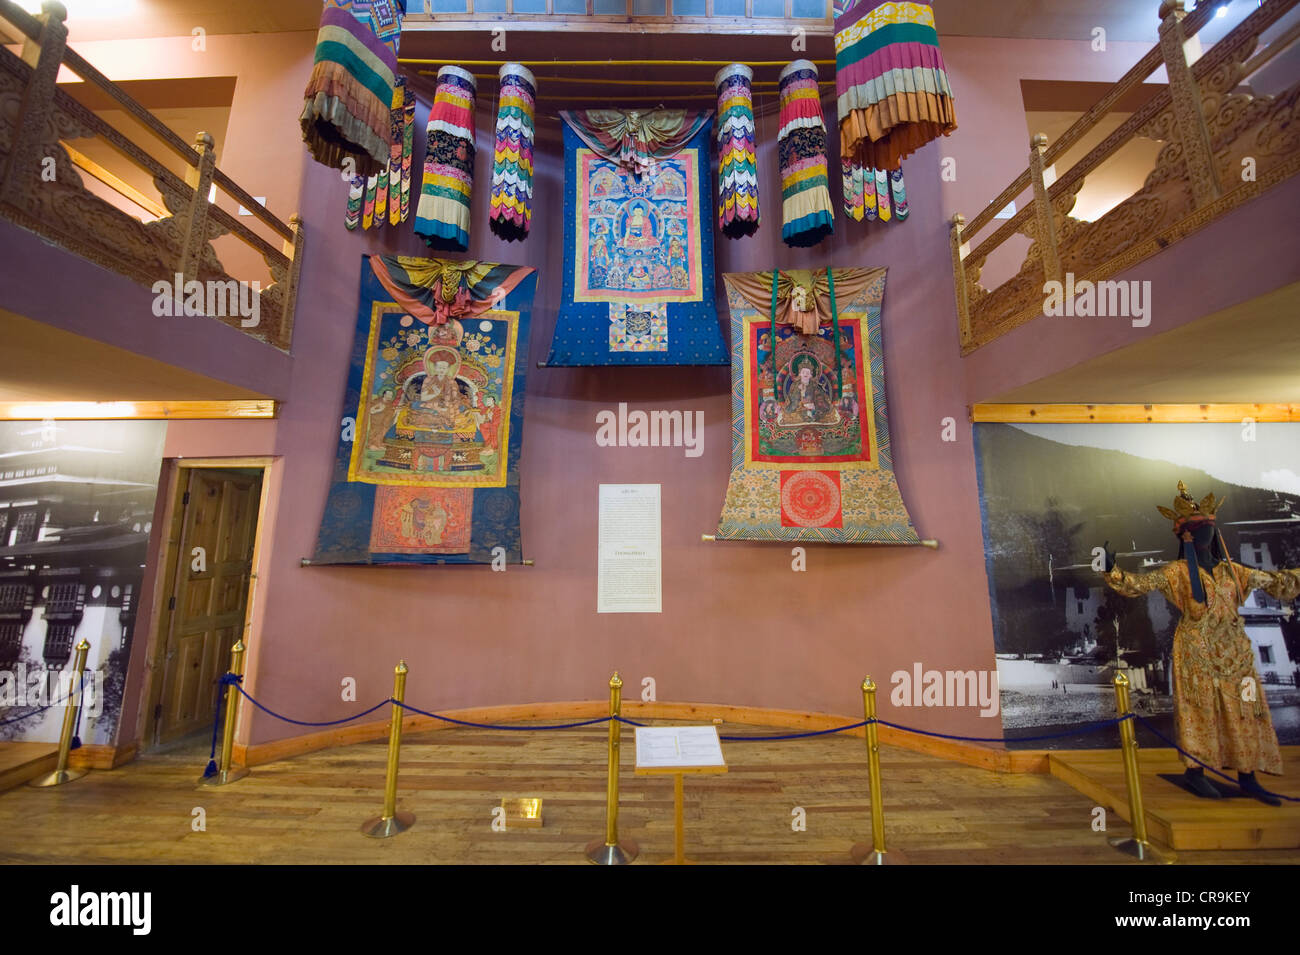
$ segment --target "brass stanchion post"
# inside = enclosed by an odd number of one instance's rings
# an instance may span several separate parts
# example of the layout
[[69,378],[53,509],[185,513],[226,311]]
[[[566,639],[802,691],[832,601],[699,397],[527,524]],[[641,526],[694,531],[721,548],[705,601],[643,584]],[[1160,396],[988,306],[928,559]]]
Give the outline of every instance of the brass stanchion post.
[[1125,718],[1120,724],[1123,759],[1132,831],[1132,837],[1119,837],[1108,839],[1109,843],[1119,851],[1142,860],[1165,864],[1173,862],[1175,858],[1173,853],[1160,850],[1149,842],[1139,777],[1138,748],[1130,699],[1130,684],[1126,675],[1121,671],[1114,678],[1118,715]]
[[855,863],[866,865],[898,864],[905,860],[897,850],[887,853],[883,813],[883,802],[879,753],[878,728],[876,721],[876,686],[868,675],[862,683],[864,713],[866,722],[865,735],[868,751],[872,830],[872,842],[855,844],[850,851]]
[[595,840],[586,847],[585,853],[590,862],[602,865],[623,865],[632,862],[639,852],[638,846],[631,840],[618,840],[619,775],[620,761],[620,738],[621,690],[623,683],[616,670],[609,682],[610,691],[607,786],[607,813],[605,838]]
[[[230,683],[225,686],[224,704],[225,708],[221,751],[217,774],[199,779],[199,785],[205,787],[221,786],[247,776],[249,772],[247,766],[233,766],[233,747],[240,693],[236,685]],[[243,676],[246,647],[241,638],[232,648],[230,673],[237,677]]]
[[415,823],[414,813],[396,810],[398,776],[403,710],[400,705],[404,700],[404,692],[408,668],[404,660],[395,667],[395,675],[390,728],[383,815],[367,820],[360,829],[366,835],[377,838],[391,837],[408,829]]
[[86,775],[87,770],[78,768],[70,769],[68,765],[72,739],[84,688],[84,670],[90,644],[83,638],[75,647],[75,656],[72,677],[75,690],[64,702],[65,712],[61,733],[56,770],[29,781],[30,786],[42,788],[55,786],[72,781]]

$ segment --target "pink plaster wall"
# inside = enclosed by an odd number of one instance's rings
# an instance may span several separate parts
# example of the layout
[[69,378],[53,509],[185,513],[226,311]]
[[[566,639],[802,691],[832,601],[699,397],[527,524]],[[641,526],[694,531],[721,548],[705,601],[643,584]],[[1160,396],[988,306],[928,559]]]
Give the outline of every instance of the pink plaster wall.
[[[343,185],[332,171],[309,166],[300,203],[308,230],[291,389],[276,436],[288,493],[280,501],[265,618],[251,691],[300,720],[336,719],[359,708],[339,701],[340,680],[351,675],[365,704],[388,694],[393,664],[403,657],[411,667],[408,698],[423,706],[450,707],[602,697],[610,671],[618,667],[632,686],[653,675],[660,700],[695,700],[853,714],[860,708],[859,681],[868,671],[881,680],[919,660],[928,667],[991,668],[994,664],[970,432],[962,426],[958,443],[941,442],[942,418],[965,419],[938,178],[939,147],[932,146],[908,163],[913,216],[905,224],[865,226],[841,221],[834,241],[814,250],[791,251],[782,245],[775,142],[761,146],[763,226],[755,239],[718,243],[718,272],[800,266],[889,266],[884,329],[894,454],[900,484],[921,535],[942,540],[941,550],[826,546],[809,548],[807,574],[792,573],[790,547],[699,540],[715,529],[730,466],[729,375],[727,369],[529,370],[522,465],[524,554],[537,564],[493,574],[488,568],[301,568],[298,560],[311,554],[331,472],[362,251],[426,252],[406,228],[392,241],[342,230]],[[602,483],[647,482],[663,484],[664,612],[658,616],[595,614],[596,496]],[[542,120],[533,236],[523,245],[505,246],[486,229],[491,118],[480,114],[471,257],[538,266],[540,274],[531,340],[532,362],[544,357],[555,321],[562,261],[561,158],[555,119]],[[595,414],[622,401],[636,408],[678,408],[705,412],[705,454],[690,460],[681,449],[601,449],[595,445]],[[907,713],[906,721],[961,732],[988,728],[972,711]],[[252,717],[251,742],[295,735],[292,729],[259,715]]]

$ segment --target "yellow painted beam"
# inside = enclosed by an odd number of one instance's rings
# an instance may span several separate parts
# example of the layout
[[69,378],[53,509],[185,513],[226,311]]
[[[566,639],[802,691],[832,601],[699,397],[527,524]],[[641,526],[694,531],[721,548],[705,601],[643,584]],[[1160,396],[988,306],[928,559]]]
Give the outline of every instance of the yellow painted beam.
[[67,143],[59,141],[74,164],[138,206],[144,209],[158,218],[166,218],[171,214],[164,206],[147,196]]
[[1201,422],[1238,423],[1248,419],[1258,422],[1285,422],[1300,421],[1300,405],[1232,403],[1189,404],[1018,404],[981,403],[971,406],[971,422],[1034,423],[1197,423]]
[[97,420],[120,419],[273,419],[278,414],[277,402],[270,399],[242,400],[172,401],[65,401],[61,402],[21,401],[0,402],[0,420]]

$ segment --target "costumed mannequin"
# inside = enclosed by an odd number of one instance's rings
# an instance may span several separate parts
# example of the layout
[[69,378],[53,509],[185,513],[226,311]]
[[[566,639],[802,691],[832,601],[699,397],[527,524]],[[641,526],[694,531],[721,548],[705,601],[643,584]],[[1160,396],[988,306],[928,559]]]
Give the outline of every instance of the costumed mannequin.
[[[1159,506],[1160,513],[1174,522],[1173,530],[1183,543],[1184,560],[1172,562],[1147,574],[1131,574],[1117,568],[1107,541],[1105,581],[1116,592],[1133,598],[1158,590],[1182,615],[1173,638],[1174,691],[1179,747],[1210,768],[1235,768],[1242,791],[1271,806],[1281,801],[1265,792],[1255,778],[1255,770],[1281,775],[1282,761],[1263,686],[1254,667],[1254,653],[1238,609],[1253,590],[1259,589],[1282,601],[1300,596],[1300,569],[1268,572],[1232,563],[1214,520],[1223,501],[1211,493],[1197,503],[1181,481],[1173,510]],[[1186,758],[1185,784],[1198,795],[1214,799],[1222,796],[1195,761]]]

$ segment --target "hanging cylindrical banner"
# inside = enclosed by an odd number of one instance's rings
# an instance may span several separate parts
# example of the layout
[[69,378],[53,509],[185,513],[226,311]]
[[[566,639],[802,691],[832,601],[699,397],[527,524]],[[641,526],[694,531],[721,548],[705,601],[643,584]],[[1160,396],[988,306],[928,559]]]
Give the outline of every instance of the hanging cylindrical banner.
[[835,30],[837,107],[842,155],[856,160],[863,167],[891,172],[900,168],[901,161],[929,142],[956,129],[954,101],[939,46],[931,0],[900,3],[877,0],[836,0],[833,6]]
[[463,252],[468,249],[470,228],[470,207],[475,151],[474,127],[475,81],[472,74],[456,66],[444,66],[438,72],[436,93],[427,128],[428,139],[423,180],[414,229],[430,247],[438,250]]
[[718,120],[719,173],[718,214],[720,231],[728,238],[739,238],[753,235],[759,227],[759,198],[756,172],[757,163],[752,95],[752,70],[744,64],[736,63],[722,68],[714,77],[718,95]]
[[396,76],[398,47],[406,5],[405,0],[324,0],[313,66],[304,94],[304,103],[300,118],[303,139],[317,162],[368,177],[377,174],[388,162],[391,140],[389,113]]
[[517,63],[506,63],[499,68],[500,96],[495,133],[495,144],[489,225],[494,234],[508,241],[521,241],[527,237],[532,216],[534,120],[536,81],[531,71]]
[[793,247],[809,247],[817,244],[834,232],[834,219],[829,190],[826,154],[826,129],[819,97],[817,67],[810,61],[802,58],[787,65],[780,74],[780,121],[779,144],[783,207],[783,242]]

